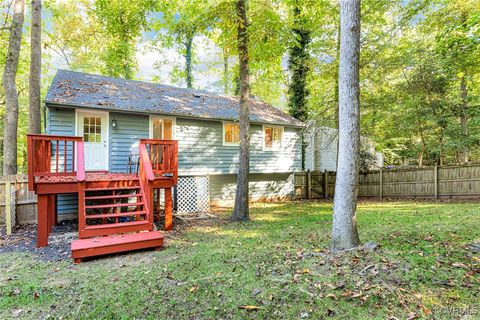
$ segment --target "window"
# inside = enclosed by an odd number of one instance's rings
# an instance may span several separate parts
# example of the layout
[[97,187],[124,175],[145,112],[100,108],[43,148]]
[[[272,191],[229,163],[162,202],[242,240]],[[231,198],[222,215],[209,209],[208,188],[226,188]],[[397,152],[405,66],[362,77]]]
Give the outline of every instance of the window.
[[268,126],[264,126],[264,149],[269,150],[277,150],[281,148],[282,147],[283,131],[283,127]]
[[225,121],[223,125],[224,137],[224,144],[227,145],[235,145],[239,144],[240,140],[240,128],[238,123],[226,122]]
[[173,139],[173,137],[174,119],[167,118],[153,117],[151,119],[151,133],[150,135],[152,139],[158,139],[169,140]]
[[84,142],[101,142],[101,117],[85,116],[84,119],[83,132]]

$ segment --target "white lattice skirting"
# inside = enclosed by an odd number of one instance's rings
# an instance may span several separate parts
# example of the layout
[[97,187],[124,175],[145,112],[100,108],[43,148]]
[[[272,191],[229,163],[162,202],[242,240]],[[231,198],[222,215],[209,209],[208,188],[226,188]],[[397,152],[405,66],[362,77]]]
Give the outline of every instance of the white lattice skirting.
[[210,211],[210,182],[208,176],[185,176],[183,177],[178,177],[177,190],[177,213],[205,213]]

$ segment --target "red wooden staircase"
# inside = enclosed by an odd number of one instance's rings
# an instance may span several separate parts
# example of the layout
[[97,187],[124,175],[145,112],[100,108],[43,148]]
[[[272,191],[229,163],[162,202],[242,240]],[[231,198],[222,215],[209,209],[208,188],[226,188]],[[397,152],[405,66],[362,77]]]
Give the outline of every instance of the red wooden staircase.
[[[106,187],[92,187],[87,183],[83,193],[84,202],[83,211],[79,218],[83,220],[80,225],[79,232],[80,238],[86,238],[96,236],[102,236],[120,233],[138,231],[152,230],[153,225],[150,221],[148,212],[145,203],[145,197],[139,185],[138,178],[128,181],[132,184],[130,186]],[[109,182],[115,184],[122,185],[121,180],[118,180]]]
[[71,248],[73,259],[77,262],[84,258],[106,254],[149,248],[160,248],[163,244],[163,235],[158,231],[153,231],[153,219],[150,211],[138,177],[127,175],[119,175],[113,180],[111,174],[108,181],[100,181],[86,182],[84,187],[79,189],[79,199],[82,203],[79,207],[79,239],[72,242]]
[[[163,235],[158,231],[154,231],[153,214],[154,210],[153,197],[155,189],[165,189],[165,229],[171,228],[171,214],[172,210],[171,191],[177,180],[177,142],[160,140],[140,140],[140,157],[138,174],[98,172],[84,173],[83,142],[81,138],[52,136],[28,135],[29,153],[29,188],[35,191],[39,197],[38,214],[38,230],[37,243],[39,247],[48,245],[48,236],[54,223],[55,212],[54,197],[58,194],[74,192],[78,194],[78,226],[79,238],[71,243],[72,257],[76,263],[88,257],[148,248],[160,249],[163,245]],[[59,154],[63,155],[63,164],[59,164]],[[42,148],[37,154],[41,157],[36,157],[33,151]],[[69,145],[62,141],[71,141]]]

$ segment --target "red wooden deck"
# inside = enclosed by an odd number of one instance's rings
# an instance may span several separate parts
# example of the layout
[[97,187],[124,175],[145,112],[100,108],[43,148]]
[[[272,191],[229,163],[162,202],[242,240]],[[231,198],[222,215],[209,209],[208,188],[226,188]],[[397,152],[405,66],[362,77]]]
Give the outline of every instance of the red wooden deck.
[[[136,174],[126,173],[121,173],[99,172],[85,172],[85,182],[100,181],[119,181],[134,180],[139,178]],[[78,182],[77,177],[72,175],[68,176],[58,176],[43,176],[36,179],[36,183],[63,183],[74,182],[74,183]]]
[[[160,189],[164,189],[165,199],[165,230],[172,229],[172,188],[176,185],[178,168],[177,161],[178,148],[177,141],[144,139],[140,140],[140,161],[138,174],[102,172],[85,172],[83,142],[81,137],[71,137],[40,135],[27,135],[28,149],[29,189],[36,192],[38,196],[38,208],[37,247],[48,246],[48,236],[56,220],[56,195],[78,193],[78,211],[79,239],[72,243],[72,256],[76,262],[85,257],[152,247],[157,248],[163,244],[163,235],[153,231],[154,213],[158,215],[160,210],[158,198]],[[154,205],[155,194],[158,195]]]

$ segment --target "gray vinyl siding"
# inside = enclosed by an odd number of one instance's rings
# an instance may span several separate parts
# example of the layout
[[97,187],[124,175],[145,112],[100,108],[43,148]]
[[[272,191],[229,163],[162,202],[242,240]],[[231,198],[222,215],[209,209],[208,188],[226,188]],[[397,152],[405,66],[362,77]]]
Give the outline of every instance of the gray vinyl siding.
[[[179,142],[179,175],[211,175],[211,201],[229,201],[233,199],[234,195],[239,150],[239,146],[223,146],[223,122],[216,120],[203,120],[180,118],[176,118],[174,138]],[[301,170],[301,132],[300,128],[284,127],[283,140],[283,148],[279,151],[269,151],[263,150],[263,125],[251,124],[250,165],[252,199],[288,196],[293,189],[290,185],[290,173]],[[140,138],[149,138],[149,116],[130,113],[110,112],[109,119],[117,121],[117,128],[112,128],[109,122],[109,130],[110,135],[109,148],[109,172],[121,172],[127,170],[127,158],[132,153],[137,152],[138,142]],[[75,109],[50,107],[48,115],[48,133],[58,135],[75,135]],[[77,195],[59,195],[57,203],[58,214],[77,213]]]
[[110,112],[110,121],[114,119],[117,121],[117,127],[115,128],[110,127],[109,171],[114,172],[127,172],[127,161],[130,154],[134,153],[138,154],[138,145],[140,138],[149,138],[149,117],[146,115],[140,115],[121,113]]
[[[249,175],[249,188],[250,198],[252,201],[259,200],[274,200],[280,198],[291,198],[293,191],[293,173],[288,172],[284,173],[254,173]],[[210,200],[212,204],[225,205],[232,205],[235,198],[236,184],[236,174],[229,174],[225,175],[214,175],[210,176]]]
[[[49,108],[48,117],[47,132],[52,135],[75,136],[75,110],[66,108]],[[62,214],[77,212],[78,208],[77,203],[77,194],[66,194],[64,195],[59,195],[57,198],[57,213],[61,215]]]
[[[239,146],[223,146],[223,123],[219,121],[201,121],[193,119],[187,119],[177,118],[175,137],[179,144],[179,174],[189,175],[216,174],[232,174],[238,172]],[[250,172],[255,173],[289,172],[301,170],[301,146],[300,129],[284,127],[283,142],[283,148],[279,151],[263,151],[263,127],[259,125],[251,125],[250,162]]]
[[47,130],[49,134],[53,135],[74,136],[75,134],[75,109],[49,108]]

